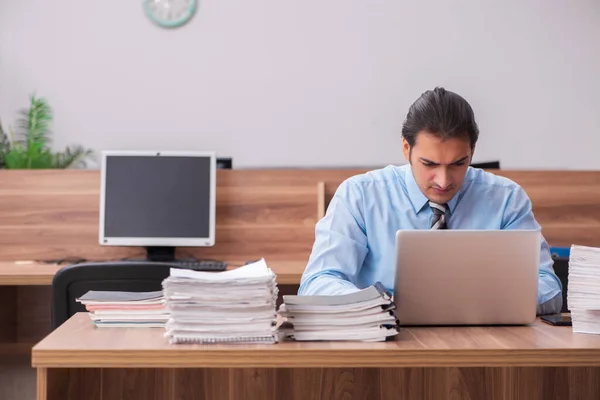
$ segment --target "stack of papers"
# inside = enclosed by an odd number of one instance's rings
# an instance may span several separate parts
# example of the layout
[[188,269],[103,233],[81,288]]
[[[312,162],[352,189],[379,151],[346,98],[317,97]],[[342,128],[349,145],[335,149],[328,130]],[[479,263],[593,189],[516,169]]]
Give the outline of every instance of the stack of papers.
[[278,291],[275,275],[263,259],[236,269],[220,272],[211,272],[171,269],[170,275],[163,283],[163,289],[170,318],[167,323],[165,336],[169,338],[169,343],[273,343],[277,342],[276,315],[276,302]]
[[395,307],[390,294],[380,282],[369,287],[353,293],[341,295],[283,296],[284,303],[279,307],[279,314],[287,319],[287,323],[282,325],[281,332],[297,341],[384,341],[399,333],[399,322],[395,314]]
[[567,296],[568,307],[571,312],[572,325],[574,332],[583,333],[600,334],[600,248],[572,245],[569,260],[569,272]]
[[102,291],[89,291],[75,301],[84,305],[94,324],[98,327],[155,327],[164,328],[165,324],[168,319],[168,314],[164,302],[162,291],[144,292]]

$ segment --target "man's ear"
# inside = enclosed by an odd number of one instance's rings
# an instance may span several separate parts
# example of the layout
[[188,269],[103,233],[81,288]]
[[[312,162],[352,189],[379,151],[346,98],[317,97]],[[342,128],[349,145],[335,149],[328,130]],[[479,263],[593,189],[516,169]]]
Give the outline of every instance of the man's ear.
[[472,162],[475,150],[475,147],[477,146],[473,146],[471,150],[471,157],[470,162]]
[[405,159],[410,162],[410,151],[411,149],[409,144],[407,140],[403,137],[402,140],[402,148]]

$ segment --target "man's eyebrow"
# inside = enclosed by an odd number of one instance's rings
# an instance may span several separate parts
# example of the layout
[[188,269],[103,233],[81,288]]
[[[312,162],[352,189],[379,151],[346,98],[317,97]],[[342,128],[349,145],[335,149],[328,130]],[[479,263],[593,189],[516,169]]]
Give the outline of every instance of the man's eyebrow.
[[[423,162],[428,164],[435,165],[440,165],[439,163],[426,159],[427,158],[420,157],[419,159]],[[458,164],[463,162],[467,160],[468,158],[468,156],[464,156],[464,157],[450,163],[450,165]]]
[[468,159],[468,156],[465,156],[451,163],[452,164],[457,164],[462,163]]
[[435,165],[440,165],[437,163],[422,157],[420,157],[420,160],[425,163]]

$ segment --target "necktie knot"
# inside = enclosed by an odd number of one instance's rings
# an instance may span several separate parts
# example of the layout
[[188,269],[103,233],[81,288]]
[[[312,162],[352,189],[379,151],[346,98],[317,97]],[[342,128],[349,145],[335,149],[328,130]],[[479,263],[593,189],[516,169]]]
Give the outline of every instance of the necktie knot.
[[447,229],[446,220],[446,211],[447,209],[445,204],[440,204],[430,201],[429,204],[432,209],[433,213],[431,229]]

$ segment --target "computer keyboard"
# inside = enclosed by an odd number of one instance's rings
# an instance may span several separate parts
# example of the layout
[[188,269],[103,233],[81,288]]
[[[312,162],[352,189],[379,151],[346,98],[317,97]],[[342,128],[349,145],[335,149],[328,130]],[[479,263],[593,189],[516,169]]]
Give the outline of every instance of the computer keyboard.
[[188,269],[198,271],[223,271],[227,268],[227,263],[223,261],[213,260],[178,260],[174,261],[163,262],[165,264],[170,264],[173,268],[177,268]]

